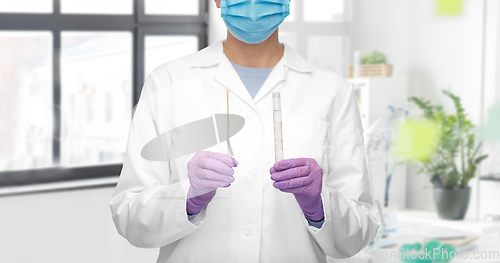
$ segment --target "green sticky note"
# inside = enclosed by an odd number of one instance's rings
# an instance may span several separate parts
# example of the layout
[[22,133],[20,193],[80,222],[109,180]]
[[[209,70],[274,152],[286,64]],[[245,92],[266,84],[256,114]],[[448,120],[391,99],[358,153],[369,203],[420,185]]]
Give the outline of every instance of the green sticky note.
[[396,157],[408,160],[415,160],[424,162],[429,160],[433,156],[436,141],[438,137],[438,126],[435,122],[424,120],[407,119],[406,121],[400,124],[397,128],[396,133],[394,153]]
[[452,16],[461,15],[463,10],[463,4],[464,6],[463,0],[436,0],[436,12],[438,16]]
[[487,139],[491,139],[500,140],[500,104],[497,104],[497,105],[493,107],[489,113],[489,118],[481,134],[483,138]]

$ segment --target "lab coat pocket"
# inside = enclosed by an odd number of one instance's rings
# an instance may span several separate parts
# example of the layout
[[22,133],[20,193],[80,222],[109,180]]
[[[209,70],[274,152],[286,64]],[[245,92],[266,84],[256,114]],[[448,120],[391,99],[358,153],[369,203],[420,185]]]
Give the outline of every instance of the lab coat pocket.
[[296,158],[312,158],[316,160],[321,167],[323,167],[324,160],[326,156],[328,135],[327,137],[329,123],[326,122],[317,118],[313,118],[298,116],[285,116],[283,119],[283,141],[284,155],[285,159]]

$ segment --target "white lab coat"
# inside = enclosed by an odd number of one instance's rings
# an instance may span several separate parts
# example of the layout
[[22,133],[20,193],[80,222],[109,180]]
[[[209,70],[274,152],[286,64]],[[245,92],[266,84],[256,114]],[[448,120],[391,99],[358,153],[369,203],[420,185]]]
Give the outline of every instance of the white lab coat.
[[[373,204],[361,130],[361,123],[354,92],[348,82],[337,74],[310,64],[286,44],[284,55],[253,100],[223,51],[222,40],[197,53],[162,65],[148,76],[132,121],[123,167],[118,185],[110,204],[114,221],[119,233],[135,246],[145,248],[161,248],[157,262],[270,262],[327,262],[326,255],[336,258],[352,257],[372,241],[378,229],[378,213]],[[245,117],[245,124],[241,131],[230,139],[234,155],[240,164],[235,170],[235,182],[228,188],[221,188],[206,208],[190,222],[186,213],[186,195],[189,184],[186,164],[195,153],[176,158],[174,162],[145,160],[141,155],[141,149],[156,136],[181,125],[226,112],[226,86],[230,92],[229,103],[230,113]],[[323,182],[322,197],[326,221],[320,229],[309,225],[293,195],[281,192],[273,187],[269,171],[274,163],[274,134],[272,92],[281,91],[284,152],[285,158],[314,158],[323,169]],[[221,143],[205,150],[227,153],[227,143]],[[177,169],[177,179],[172,176],[173,168]]]

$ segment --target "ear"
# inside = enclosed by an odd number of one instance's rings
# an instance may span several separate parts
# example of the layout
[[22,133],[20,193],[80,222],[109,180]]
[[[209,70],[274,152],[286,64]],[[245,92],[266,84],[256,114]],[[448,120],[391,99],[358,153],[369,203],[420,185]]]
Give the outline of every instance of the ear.
[[217,8],[220,8],[220,1],[222,0],[214,0],[216,4]]

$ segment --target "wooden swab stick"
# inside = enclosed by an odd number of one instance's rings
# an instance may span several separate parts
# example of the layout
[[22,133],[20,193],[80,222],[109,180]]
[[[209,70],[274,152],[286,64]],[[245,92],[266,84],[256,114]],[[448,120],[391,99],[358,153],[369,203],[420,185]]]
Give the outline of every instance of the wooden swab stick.
[[227,143],[228,149],[227,147],[228,156],[230,152],[229,148],[230,150],[229,133],[229,89],[230,88],[226,87],[227,93]]

